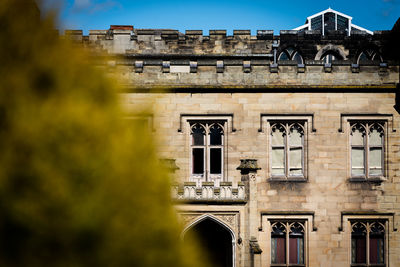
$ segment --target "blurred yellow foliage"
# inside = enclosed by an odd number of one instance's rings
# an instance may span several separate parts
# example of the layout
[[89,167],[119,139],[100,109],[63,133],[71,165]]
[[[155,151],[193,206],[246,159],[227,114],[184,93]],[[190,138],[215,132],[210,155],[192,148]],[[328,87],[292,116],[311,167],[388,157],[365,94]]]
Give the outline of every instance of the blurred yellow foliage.
[[98,68],[94,68],[90,55],[58,37],[51,18],[40,19],[33,0],[1,0],[0,5],[0,227],[0,266],[200,266],[200,260],[194,256],[194,248],[187,243],[183,246],[180,237],[181,230],[170,200],[169,178],[160,165],[156,156],[152,138],[143,124],[130,120],[124,120],[118,100],[118,89],[115,82],[109,78]]

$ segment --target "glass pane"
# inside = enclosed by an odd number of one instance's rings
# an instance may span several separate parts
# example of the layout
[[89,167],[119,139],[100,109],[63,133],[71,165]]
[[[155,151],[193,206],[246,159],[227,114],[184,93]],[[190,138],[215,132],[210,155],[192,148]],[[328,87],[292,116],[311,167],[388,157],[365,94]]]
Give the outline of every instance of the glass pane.
[[271,240],[271,260],[273,264],[285,264],[286,262],[286,255],[285,242],[285,238],[283,237],[272,237]]
[[300,129],[292,128],[289,134],[289,142],[290,146],[302,146],[302,133],[298,130]]
[[213,145],[222,145],[222,143],[223,129],[218,125],[213,125],[210,129],[210,144]]
[[321,59],[324,60],[324,63],[331,63],[336,59],[334,55],[332,54],[327,54]]
[[302,148],[291,148],[289,154],[289,166],[290,168],[301,169],[302,167]]
[[284,133],[276,129],[276,130],[272,132],[272,138],[271,142],[273,146],[280,145],[278,146],[283,146],[284,144]]
[[285,60],[289,60],[289,59],[288,55],[284,52],[282,52],[279,56],[278,60],[284,61]]
[[202,148],[195,148],[193,149],[192,150],[192,170],[193,174],[204,174],[204,149]]
[[331,12],[329,12],[324,14],[324,23],[325,31],[330,30],[335,30],[335,14]]
[[371,237],[370,240],[370,263],[373,264],[380,264],[384,263],[384,241],[383,237]]
[[337,30],[344,31],[348,32],[349,21],[348,19],[342,16],[338,15],[337,16]]
[[364,145],[364,141],[363,132],[361,130],[357,129],[356,128],[353,132],[352,130],[351,137],[351,144],[354,145]]
[[192,144],[195,145],[204,145],[205,130],[204,129],[201,125],[197,124],[196,125],[192,127]]
[[295,169],[291,168],[290,170],[290,174],[288,175],[293,176],[302,176],[303,174],[303,173],[302,169],[298,168],[300,169]]
[[298,64],[302,64],[303,62],[303,60],[301,56],[298,52],[295,52],[294,56],[293,57],[293,61],[294,59],[297,63]]
[[319,16],[312,19],[311,20],[311,29],[314,30],[321,30],[322,32],[322,15]]
[[304,262],[304,258],[303,254],[304,254],[303,242],[303,238],[301,237],[290,237],[289,240],[289,263],[292,264],[303,264]]
[[369,158],[370,163],[369,161],[370,174],[373,175],[378,175],[382,174],[382,148],[372,148],[370,149]]
[[359,62],[357,63],[368,61],[368,57],[366,53],[364,52],[362,52],[359,56]]
[[360,175],[364,174],[364,148],[352,148],[351,162],[352,168],[352,175]]
[[352,263],[366,263],[366,240],[365,236],[356,237],[352,236]]
[[382,145],[382,142],[383,136],[381,136],[381,133],[376,129],[374,129],[370,132],[369,137],[369,144],[374,146],[378,146]]
[[374,52],[373,53],[372,60],[375,61],[383,62],[381,61],[383,61],[382,57],[378,54]]
[[275,175],[284,175],[284,149],[282,148],[273,148],[272,151],[272,174]]
[[210,173],[213,174],[221,174],[222,172],[222,149],[220,148],[211,148],[210,151]]

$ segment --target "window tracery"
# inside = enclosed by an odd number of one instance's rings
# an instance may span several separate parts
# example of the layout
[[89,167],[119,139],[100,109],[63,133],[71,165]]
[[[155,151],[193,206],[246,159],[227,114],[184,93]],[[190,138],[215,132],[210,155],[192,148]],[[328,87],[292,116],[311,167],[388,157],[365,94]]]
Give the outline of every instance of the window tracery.
[[271,176],[284,178],[295,177],[305,178],[304,169],[304,143],[305,127],[304,122],[271,122]]
[[378,62],[383,62],[383,59],[379,53],[372,49],[366,49],[368,50],[363,50],[359,55],[357,59],[357,64],[359,64],[365,62],[377,61]]
[[382,221],[351,221],[351,262],[352,266],[385,266],[385,223]]
[[383,122],[351,122],[350,126],[351,128],[350,134],[351,136],[351,177],[358,177],[367,178],[376,177],[380,177],[384,176],[384,141],[385,131]]
[[305,221],[276,221],[271,223],[271,266],[304,266],[305,262],[305,250],[304,246],[305,242]]
[[223,175],[224,149],[224,142],[225,122],[221,121],[200,121],[198,122],[190,122],[191,148],[191,158],[192,166],[191,170],[192,178],[199,178],[206,181],[209,181],[217,179],[221,180]]
[[298,65],[299,64],[303,64],[303,58],[299,52],[293,48],[289,47],[289,48],[283,50],[279,55],[278,60],[281,61],[290,61],[288,60],[296,61]]

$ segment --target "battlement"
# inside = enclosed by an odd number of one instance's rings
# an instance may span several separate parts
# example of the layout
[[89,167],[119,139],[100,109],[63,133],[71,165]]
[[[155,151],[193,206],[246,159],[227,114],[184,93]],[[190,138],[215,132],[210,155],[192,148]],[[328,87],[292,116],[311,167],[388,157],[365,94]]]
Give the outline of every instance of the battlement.
[[[261,56],[271,58],[275,55],[274,63],[280,60],[289,61],[293,59],[286,49],[298,51],[297,60],[299,64],[304,64],[306,60],[320,60],[328,53],[335,54],[337,60],[347,61],[354,64],[360,64],[358,58],[364,50],[371,50],[375,53],[379,53],[381,59],[378,61],[391,64],[393,55],[385,50],[393,33],[392,31],[375,31],[372,35],[362,31],[356,32],[349,36],[345,31],[336,30],[328,31],[323,34],[318,30],[281,30],[278,35],[274,35],[274,30],[257,30],[256,35],[251,35],[251,30],[233,30],[233,35],[227,35],[227,30],[209,30],[208,36],[201,30],[187,30],[183,33],[173,29],[136,29],[130,25],[111,25],[109,30],[90,30],[88,36],[83,35],[82,30],[65,30],[65,37],[76,42],[80,42],[84,45],[104,49],[111,54],[117,54],[150,56],[161,55],[181,56],[188,55],[192,57],[203,55],[211,57],[219,56],[232,57],[239,55],[245,55],[250,58]],[[317,54],[322,50],[322,54]]]
[[[326,86],[336,87],[349,86],[364,87],[388,86],[393,89],[398,80],[399,70],[399,53],[395,42],[398,30],[375,31],[372,35],[365,31],[355,31],[350,35],[345,30],[325,30],[323,34],[320,30],[282,30],[275,36],[273,30],[257,30],[256,35],[252,35],[250,30],[233,30],[233,35],[228,35],[226,30],[209,30],[207,35],[201,30],[187,30],[183,33],[173,29],[136,29],[130,25],[111,25],[108,30],[90,30],[88,37],[80,30],[65,30],[65,38],[95,50],[104,51],[111,55],[117,56],[111,66],[120,67],[124,70],[115,71],[126,73],[128,86],[137,86],[143,88],[157,87],[188,88],[244,88],[292,88],[296,86],[300,88]],[[324,74],[316,77],[316,73]]]

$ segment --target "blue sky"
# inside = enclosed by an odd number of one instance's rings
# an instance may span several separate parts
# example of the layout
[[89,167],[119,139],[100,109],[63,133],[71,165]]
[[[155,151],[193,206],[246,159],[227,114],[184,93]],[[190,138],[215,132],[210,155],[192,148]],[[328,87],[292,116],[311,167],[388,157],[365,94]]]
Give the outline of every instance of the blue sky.
[[206,35],[209,29],[226,29],[230,35],[233,29],[250,29],[254,35],[257,29],[275,30],[275,34],[279,34],[279,30],[291,29],[304,24],[306,17],[328,8],[329,7],[353,17],[353,23],[370,30],[390,30],[400,15],[400,0],[340,0],[332,1],[322,0],[318,1],[298,0],[229,0],[204,0],[200,1],[182,0],[161,1],[157,0],[47,0],[48,5],[58,5],[60,10],[59,29],[82,29],[86,35],[89,29],[108,29],[110,24],[132,25],[136,28],[162,28],[177,29],[183,32],[188,29],[202,29]]

